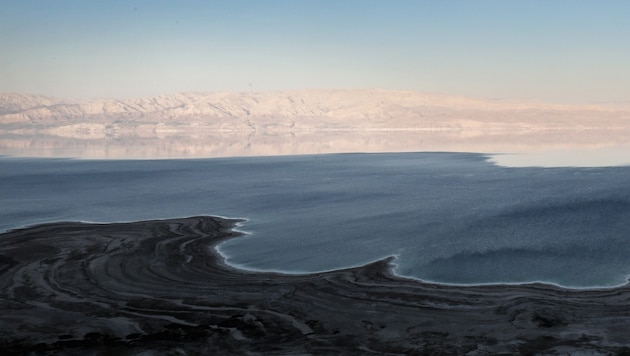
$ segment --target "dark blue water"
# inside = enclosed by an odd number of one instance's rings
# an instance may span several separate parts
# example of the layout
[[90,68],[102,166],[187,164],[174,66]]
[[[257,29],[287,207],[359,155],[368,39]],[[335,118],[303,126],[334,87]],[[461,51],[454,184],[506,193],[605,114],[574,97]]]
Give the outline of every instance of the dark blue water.
[[104,222],[191,216],[205,214],[248,218],[242,229],[251,233],[248,237],[232,240],[219,247],[231,264],[254,269],[299,272],[327,270],[362,264],[390,255],[398,255],[397,273],[430,281],[459,284],[545,282],[574,287],[591,287],[624,284],[630,270],[630,167],[584,168],[509,168],[492,165],[484,155],[453,153],[407,153],[403,154],[355,154],[188,160],[95,161],[81,160],[0,158],[0,230],[53,221],[78,220]]

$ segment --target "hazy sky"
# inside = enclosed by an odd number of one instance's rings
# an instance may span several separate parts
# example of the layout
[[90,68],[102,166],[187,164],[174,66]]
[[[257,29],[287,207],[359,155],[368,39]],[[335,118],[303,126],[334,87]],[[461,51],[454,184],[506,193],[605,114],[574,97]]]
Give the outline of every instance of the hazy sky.
[[0,91],[35,93],[64,97],[116,97],[145,96],[182,91],[256,90],[314,88],[365,88],[406,89],[489,98],[531,99],[556,102],[630,101],[630,0],[522,0],[403,1],[339,0],[166,1],[2,0],[0,4]]

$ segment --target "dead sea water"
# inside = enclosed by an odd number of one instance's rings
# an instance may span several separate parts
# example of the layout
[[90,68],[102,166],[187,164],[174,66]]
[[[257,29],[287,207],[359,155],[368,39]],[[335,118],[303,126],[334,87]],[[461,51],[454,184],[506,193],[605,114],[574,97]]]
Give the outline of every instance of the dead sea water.
[[84,221],[107,222],[205,215],[219,215],[249,219],[240,229],[250,232],[249,236],[232,240],[219,247],[229,263],[243,268],[292,272],[313,272],[363,264],[386,256],[397,255],[397,274],[435,282],[459,284],[516,283],[542,281],[572,287],[611,286],[626,283],[630,268],[630,167],[532,167],[510,168],[494,165],[486,155],[458,153],[405,153],[401,154],[355,154],[180,160],[95,160],[0,158],[0,231],[51,221]]

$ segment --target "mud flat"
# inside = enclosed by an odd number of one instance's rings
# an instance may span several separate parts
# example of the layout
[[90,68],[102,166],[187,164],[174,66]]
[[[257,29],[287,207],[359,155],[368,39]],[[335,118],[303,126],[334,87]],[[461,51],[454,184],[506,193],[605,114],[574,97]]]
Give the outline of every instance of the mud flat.
[[241,235],[233,229],[239,221],[213,217],[192,217],[179,219],[108,224],[54,223],[10,231],[0,235],[0,350],[5,354],[272,354],[458,354],[478,355],[502,354],[564,354],[582,351],[592,354],[625,354],[630,352],[630,287],[584,290],[570,290],[543,284],[458,287],[425,283],[398,277],[391,273],[391,258],[360,267],[315,274],[291,275],[242,271],[225,265],[213,247],[222,241]]

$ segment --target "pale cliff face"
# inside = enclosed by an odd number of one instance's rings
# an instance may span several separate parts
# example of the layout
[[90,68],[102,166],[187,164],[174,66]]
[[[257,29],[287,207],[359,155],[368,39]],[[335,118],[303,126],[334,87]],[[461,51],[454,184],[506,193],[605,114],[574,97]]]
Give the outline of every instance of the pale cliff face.
[[81,102],[38,96],[10,94],[0,94],[0,124],[33,124],[50,127],[68,124],[113,123],[124,126],[145,123],[187,124],[191,122],[215,125],[226,119],[240,129],[250,129],[255,126],[288,124],[296,130],[302,124],[304,129],[320,129],[344,127],[354,129],[385,128],[468,127],[511,125],[518,122],[521,126],[532,127],[563,126],[567,124],[582,126],[600,125],[604,122],[625,125],[630,121],[630,112],[594,106],[575,106],[501,102],[451,96],[404,91],[360,90],[301,90],[282,92],[204,93],[183,93],[147,98],[124,100],[105,99]]
[[[53,150],[81,148],[81,154],[93,150],[129,154],[130,150],[140,150],[135,156],[212,156],[349,152],[447,151],[512,152],[552,145],[602,146],[630,143],[630,111],[598,106],[577,106],[506,102],[406,91],[362,90],[297,90],[282,92],[254,92],[184,93],[126,100],[107,99],[86,101],[76,101],[32,95],[0,94],[0,154],[16,154],[26,149]],[[155,153],[143,153],[147,150],[163,150]]]

